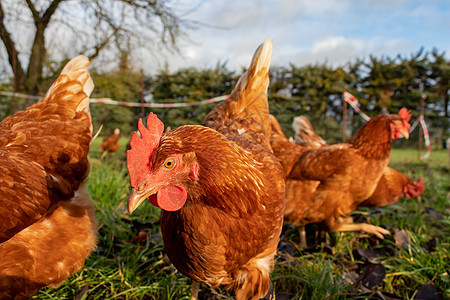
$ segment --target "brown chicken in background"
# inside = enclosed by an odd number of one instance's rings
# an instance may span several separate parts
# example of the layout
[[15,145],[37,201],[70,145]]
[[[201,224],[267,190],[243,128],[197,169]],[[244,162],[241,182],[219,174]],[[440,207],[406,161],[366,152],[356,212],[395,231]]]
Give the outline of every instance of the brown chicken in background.
[[[403,195],[409,198],[420,195],[425,187],[422,177],[416,182],[402,173],[395,170],[389,167],[386,167],[379,181],[375,190],[371,196],[358,206],[384,206],[394,203],[400,199]],[[300,246],[306,249],[306,241],[304,227],[306,223],[307,213],[311,213],[306,208],[312,205],[314,198],[314,193],[320,182],[316,181],[298,180],[288,179],[286,182],[286,203],[285,220],[289,223],[293,224],[299,227],[300,233]],[[295,131],[295,135],[294,139],[295,143],[309,149],[316,149],[327,145],[325,141],[318,135],[317,135],[308,119],[303,116],[295,117],[292,125]],[[278,139],[287,140],[275,118],[272,121],[273,135]]]
[[89,173],[88,153],[92,136],[92,126],[89,105],[89,96],[94,86],[88,70],[89,60],[83,56],[77,56],[66,65],[61,74],[48,91],[43,100],[26,109],[4,119],[0,124],[0,291],[0,299],[28,299],[42,287],[58,285],[83,267],[85,260],[94,248],[96,243],[96,222],[93,204],[85,191],[84,184]]
[[[286,179],[285,188],[285,214],[284,219],[287,223],[292,224],[298,227],[300,239],[300,247],[303,249],[307,248],[306,239],[306,234],[304,226],[310,222],[307,221],[308,213],[315,213],[310,211],[314,201],[314,193],[320,181]],[[298,146],[289,140],[284,134],[279,123],[275,117],[271,115],[271,121],[272,131],[271,142],[274,153],[280,158],[286,171],[293,165],[298,157],[309,148],[320,147],[319,144],[325,143],[321,138],[314,133],[304,131],[303,129],[308,130],[304,125],[302,130],[300,127],[294,125],[295,132],[302,132],[302,136],[299,137],[295,136],[295,141],[302,144],[303,147]],[[302,121],[310,123],[305,117]],[[306,138],[304,141],[302,138]]]
[[[391,144],[392,139],[397,138],[402,134],[408,136],[410,114],[402,108],[399,115],[381,115],[374,118],[362,126],[349,142],[328,146],[315,144],[316,149],[309,150],[298,145],[289,144],[289,140],[284,136],[276,120],[272,117],[272,127],[279,130],[273,129],[272,136],[272,147],[275,153],[282,161],[288,179],[299,179],[302,183],[287,183],[286,198],[286,220],[298,225],[302,225],[310,223],[319,223],[325,226],[329,231],[363,231],[377,236],[381,238],[390,232],[382,228],[368,224],[352,224],[352,218],[346,215],[356,209],[373,194],[380,180],[389,161]],[[304,196],[299,198],[297,193],[302,192]],[[300,203],[291,202],[291,197]]]
[[[422,177],[415,181],[404,174],[389,167],[386,167],[374,192],[369,198],[360,204],[360,206],[379,207],[395,203],[403,196],[409,198],[418,197],[420,200],[420,196],[424,189],[424,181]],[[308,119],[303,116],[294,117],[293,126],[295,133],[295,143],[310,149],[317,149],[327,144],[321,137],[317,135]]]
[[360,206],[375,207],[379,207],[389,205],[395,203],[403,196],[410,198],[416,197],[420,200],[420,196],[424,190],[425,184],[422,177],[415,181],[404,174],[389,167],[387,167],[384,172],[373,194],[366,200],[361,203]]
[[327,145],[326,141],[322,139],[319,135],[317,135],[308,119],[304,116],[298,116],[294,118],[292,126],[295,132],[294,142],[299,145],[300,145],[309,149],[316,149],[321,147]]
[[134,132],[131,148],[127,153],[127,164],[133,189],[129,197],[128,208],[131,213],[147,198],[153,204],[161,208],[161,227],[166,253],[179,272],[193,279],[192,298],[196,300],[200,281],[217,288],[221,284],[234,291],[237,299],[260,299],[268,293],[270,285],[270,274],[274,266],[274,258],[282,227],[284,208],[284,176],[282,167],[270,149],[270,126],[267,93],[269,81],[268,74],[273,44],[269,39],[256,50],[249,69],[240,78],[230,97],[209,113],[204,122],[205,126],[191,125],[182,126],[162,134],[164,126],[152,113],[147,119],[148,131],[139,121],[139,129],[142,139]]
[[113,153],[117,151],[120,147],[119,141],[120,129],[116,128],[113,134],[109,136],[105,137],[98,149],[98,151],[103,151],[102,155],[101,155],[100,159],[102,159],[109,153]]

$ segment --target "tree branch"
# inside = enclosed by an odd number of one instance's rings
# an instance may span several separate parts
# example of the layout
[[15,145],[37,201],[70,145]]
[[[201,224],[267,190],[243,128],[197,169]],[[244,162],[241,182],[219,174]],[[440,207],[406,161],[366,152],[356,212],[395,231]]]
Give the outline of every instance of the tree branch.
[[[52,16],[58,7],[60,3],[64,1],[65,0],[54,0],[47,9],[44,14],[41,20],[46,26],[49,22]],[[30,0],[26,0],[28,1]]]
[[93,60],[95,58],[99,55],[101,50],[106,46],[108,45],[111,40],[111,38],[116,34],[114,33],[107,37],[102,41],[95,46],[94,49],[95,50],[94,53],[88,56],[89,60]]
[[0,37],[4,44],[8,54],[8,59],[14,74],[14,81],[16,90],[23,90],[23,84],[24,72],[19,60],[17,51],[15,45],[14,41],[11,39],[10,34],[6,29],[4,22],[4,15],[3,8],[0,0]]
[[31,1],[32,0],[26,0],[26,2],[33,16],[33,18],[35,22],[35,23],[39,22],[40,18],[39,13],[36,9]]

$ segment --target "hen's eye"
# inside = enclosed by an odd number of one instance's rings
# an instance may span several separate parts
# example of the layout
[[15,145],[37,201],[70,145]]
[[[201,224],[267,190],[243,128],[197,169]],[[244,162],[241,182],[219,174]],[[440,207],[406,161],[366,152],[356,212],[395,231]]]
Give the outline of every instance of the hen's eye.
[[167,169],[172,169],[175,165],[175,160],[174,158],[171,158],[167,159],[164,163],[164,167]]

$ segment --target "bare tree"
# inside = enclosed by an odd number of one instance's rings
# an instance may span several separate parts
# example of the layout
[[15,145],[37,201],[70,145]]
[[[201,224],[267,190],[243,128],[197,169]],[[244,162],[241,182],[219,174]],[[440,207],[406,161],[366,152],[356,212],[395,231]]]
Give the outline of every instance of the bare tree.
[[[111,50],[116,49],[121,53],[132,45],[137,46],[153,44],[158,44],[170,49],[177,50],[176,45],[177,40],[185,35],[185,29],[194,26],[193,22],[183,19],[182,15],[176,13],[167,0],[82,0],[78,1],[62,0],[0,0],[0,37],[6,50],[10,67],[14,76],[14,90],[37,95],[40,91],[46,64],[52,54],[49,50],[57,48],[61,52],[65,51],[73,56],[78,53],[84,53],[92,59],[97,57],[107,49]],[[23,41],[25,33],[29,35],[34,33],[34,38],[32,44]]]

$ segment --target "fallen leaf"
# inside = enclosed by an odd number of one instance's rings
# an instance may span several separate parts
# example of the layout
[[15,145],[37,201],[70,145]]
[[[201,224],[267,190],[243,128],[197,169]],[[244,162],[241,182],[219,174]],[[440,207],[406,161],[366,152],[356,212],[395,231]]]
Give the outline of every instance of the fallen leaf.
[[278,300],[287,300],[291,299],[289,295],[285,294],[280,294],[282,295],[276,296],[276,299]]
[[294,257],[296,254],[297,256],[297,252],[295,248],[291,243],[283,241],[281,241],[278,246],[278,251],[284,254],[286,253]]
[[74,299],[77,300],[78,300],[82,299],[84,295],[88,292],[89,288],[89,285],[88,284],[84,286],[80,292],[76,295]]
[[353,271],[349,272],[347,272],[343,273],[342,278],[345,282],[345,284],[351,284],[355,283],[358,279],[358,277],[359,277],[357,273]]
[[442,290],[432,283],[427,283],[420,288],[414,298],[416,300],[444,300],[444,298]]
[[426,250],[429,252],[435,251],[437,243],[436,245],[436,239],[430,239],[425,245]]
[[385,267],[381,264],[369,264],[364,270],[362,275],[360,276],[362,284],[370,288],[377,286],[382,284],[384,279],[386,275],[386,271]]
[[132,243],[134,244],[145,245],[150,236],[147,232],[143,231],[141,231],[133,238]]
[[403,248],[403,249],[407,249],[409,246],[409,233],[404,230],[402,230],[394,229],[394,237],[396,245],[397,245]]
[[371,260],[369,259],[375,258],[378,256],[376,252],[373,250],[369,248],[364,248],[356,247],[357,253],[360,257],[362,259]]

